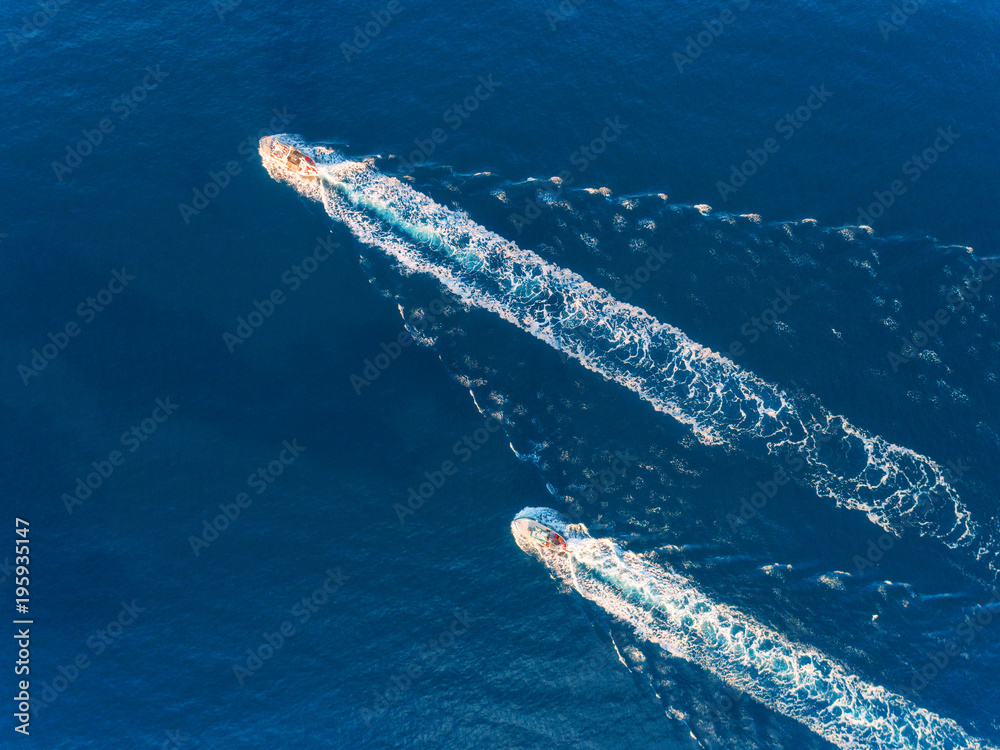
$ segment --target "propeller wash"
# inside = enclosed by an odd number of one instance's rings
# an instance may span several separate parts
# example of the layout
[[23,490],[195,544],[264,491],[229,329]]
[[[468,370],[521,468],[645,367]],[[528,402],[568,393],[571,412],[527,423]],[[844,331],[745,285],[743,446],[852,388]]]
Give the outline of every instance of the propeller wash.
[[[539,558],[556,578],[619,619],[631,625],[639,636],[671,653],[704,667],[732,687],[748,694],[775,711],[798,721],[840,748],[883,750],[989,750],[989,746],[967,735],[956,722],[923,709],[899,695],[865,681],[813,648],[799,645],[732,608],[710,600],[687,579],[618,546],[610,539],[594,539],[582,524],[570,524],[556,511],[549,508],[523,508],[510,527],[517,544],[526,552]],[[562,544],[551,544],[549,533],[558,536]]]
[[298,136],[280,135],[261,139],[261,160],[273,178],[291,183],[299,192],[322,203],[331,217],[347,225],[362,242],[380,249],[409,273],[428,273],[466,304],[489,310],[581,363],[585,367],[635,392],[655,408],[688,426],[703,444],[735,447],[776,456],[793,449],[807,464],[797,478],[843,508],[864,511],[873,522],[898,536],[908,526],[951,547],[974,547],[980,531],[937,462],[860,429],[816,404],[793,398],[638,307],[621,302],[568,269],[557,266],[476,224],[466,214],[440,205],[395,178],[382,174],[368,161],[350,161],[334,149],[307,146]]

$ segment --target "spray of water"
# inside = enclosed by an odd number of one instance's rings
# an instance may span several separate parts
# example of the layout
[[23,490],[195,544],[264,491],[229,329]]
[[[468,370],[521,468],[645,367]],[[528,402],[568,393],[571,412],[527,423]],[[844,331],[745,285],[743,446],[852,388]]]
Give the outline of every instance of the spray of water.
[[385,252],[404,273],[430,274],[466,304],[489,310],[581,363],[585,367],[633,391],[658,410],[687,425],[701,442],[778,456],[794,452],[806,465],[796,477],[841,507],[864,511],[874,523],[898,535],[910,527],[951,547],[972,547],[980,531],[939,464],[927,457],[868,433],[814,402],[794,398],[641,309],[618,300],[571,271],[546,262],[543,258],[480,226],[462,212],[444,207],[397,179],[381,173],[369,162],[349,160],[329,149],[311,147],[292,136],[278,136],[316,158],[321,179],[302,179],[269,164],[270,173],[323,204],[330,216],[347,225],[361,241]]
[[747,694],[776,711],[794,719],[841,748],[881,750],[946,749],[982,750],[990,747],[967,735],[956,722],[922,709],[901,696],[865,681],[814,649],[791,642],[778,633],[735,610],[708,598],[684,577],[623,549],[610,539],[594,539],[582,524],[569,525],[556,511],[546,508],[525,508],[516,516],[533,518],[560,533],[566,540],[572,554],[541,547],[512,526],[512,532],[521,549],[538,557],[555,577],[617,618],[631,625],[640,637],[705,668],[732,687]]

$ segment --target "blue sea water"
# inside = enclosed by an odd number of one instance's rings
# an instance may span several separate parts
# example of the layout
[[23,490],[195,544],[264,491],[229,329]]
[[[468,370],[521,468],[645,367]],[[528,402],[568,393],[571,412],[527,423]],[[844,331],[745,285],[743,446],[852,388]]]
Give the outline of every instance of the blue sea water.
[[[60,748],[464,747],[717,748],[946,747],[903,734],[895,745],[823,735],[788,714],[791,696],[760,700],[769,667],[714,670],[627,614],[643,595],[596,598],[583,577],[562,577],[517,548],[508,523],[523,506],[552,506],[583,522],[593,538],[613,540],[629,571],[669,571],[741,620],[835,661],[846,673],[954,722],[986,746],[1000,745],[996,493],[1000,439],[996,258],[1000,10],[991,5],[951,3],[554,2],[313,4],[199,3],[168,7],[69,2],[10,2],[0,11],[2,88],[8,134],[0,146],[3,355],[2,598],[14,610],[14,518],[30,521],[31,735],[14,733],[15,651],[5,636],[3,747]],[[452,247],[454,228],[476,239],[491,231],[657,318],[786,397],[799,414],[832,414],[920,460],[866,453],[840,433],[810,456],[811,470],[798,471],[772,438],[742,427],[756,406],[712,415],[728,439],[714,443],[682,417],[707,415],[694,396],[667,414],[627,376],[608,379],[598,338],[589,338],[585,368],[570,327],[546,338],[472,299],[456,293],[410,260]],[[390,221],[411,204],[378,192],[365,205],[374,226],[341,222],[345,210],[270,179],[256,151],[260,135],[294,132],[465,214],[477,229],[418,213],[408,233]],[[669,378],[702,361],[689,353],[658,361]],[[708,383],[729,400],[741,380],[729,372]],[[944,484],[910,480],[933,464]],[[500,262],[477,277],[495,283]],[[856,506],[894,496],[884,508]]]

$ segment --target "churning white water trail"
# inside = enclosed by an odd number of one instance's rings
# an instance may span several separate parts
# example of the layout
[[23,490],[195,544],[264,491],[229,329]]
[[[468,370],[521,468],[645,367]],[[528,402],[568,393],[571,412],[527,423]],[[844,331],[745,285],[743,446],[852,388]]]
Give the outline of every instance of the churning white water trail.
[[444,207],[397,179],[381,173],[369,162],[350,161],[331,149],[312,148],[293,136],[279,136],[316,158],[322,179],[300,179],[269,166],[272,175],[293,184],[300,192],[322,202],[329,215],[347,225],[361,241],[385,252],[407,273],[427,273],[467,304],[489,310],[576,360],[589,369],[635,392],[652,406],[689,427],[700,441],[784,457],[795,454],[793,477],[843,507],[866,512],[873,522],[898,535],[909,526],[952,547],[972,546],[979,530],[938,464],[927,457],[863,431],[814,402],[794,398],[636,306],[623,303],[570,270],[555,265],[474,223],[464,212]]
[[554,576],[618,619],[630,624],[641,638],[658,645],[671,654],[703,666],[732,687],[746,693],[773,710],[798,721],[837,746],[857,750],[988,750],[992,747],[967,735],[956,722],[923,709],[905,698],[862,679],[813,648],[793,643],[772,629],[723,604],[713,602],[684,577],[621,548],[610,539],[594,539],[582,525],[568,525],[557,512],[547,508],[526,508],[516,515],[537,520],[563,535],[572,554],[543,548],[520,534],[512,523],[512,532],[521,549],[540,558]]

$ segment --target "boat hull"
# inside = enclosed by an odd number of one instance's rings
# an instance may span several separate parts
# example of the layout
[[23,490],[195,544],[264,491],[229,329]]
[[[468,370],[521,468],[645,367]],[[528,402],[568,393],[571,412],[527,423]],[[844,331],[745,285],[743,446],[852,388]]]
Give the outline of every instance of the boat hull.
[[546,508],[532,509],[528,508],[521,512],[512,522],[512,531],[520,542],[541,549],[546,549],[561,552],[570,552],[565,537],[565,524],[557,512]]
[[270,136],[260,139],[259,150],[263,161],[291,175],[308,178],[319,178],[319,172],[314,160],[295,146],[283,140],[277,136]]

